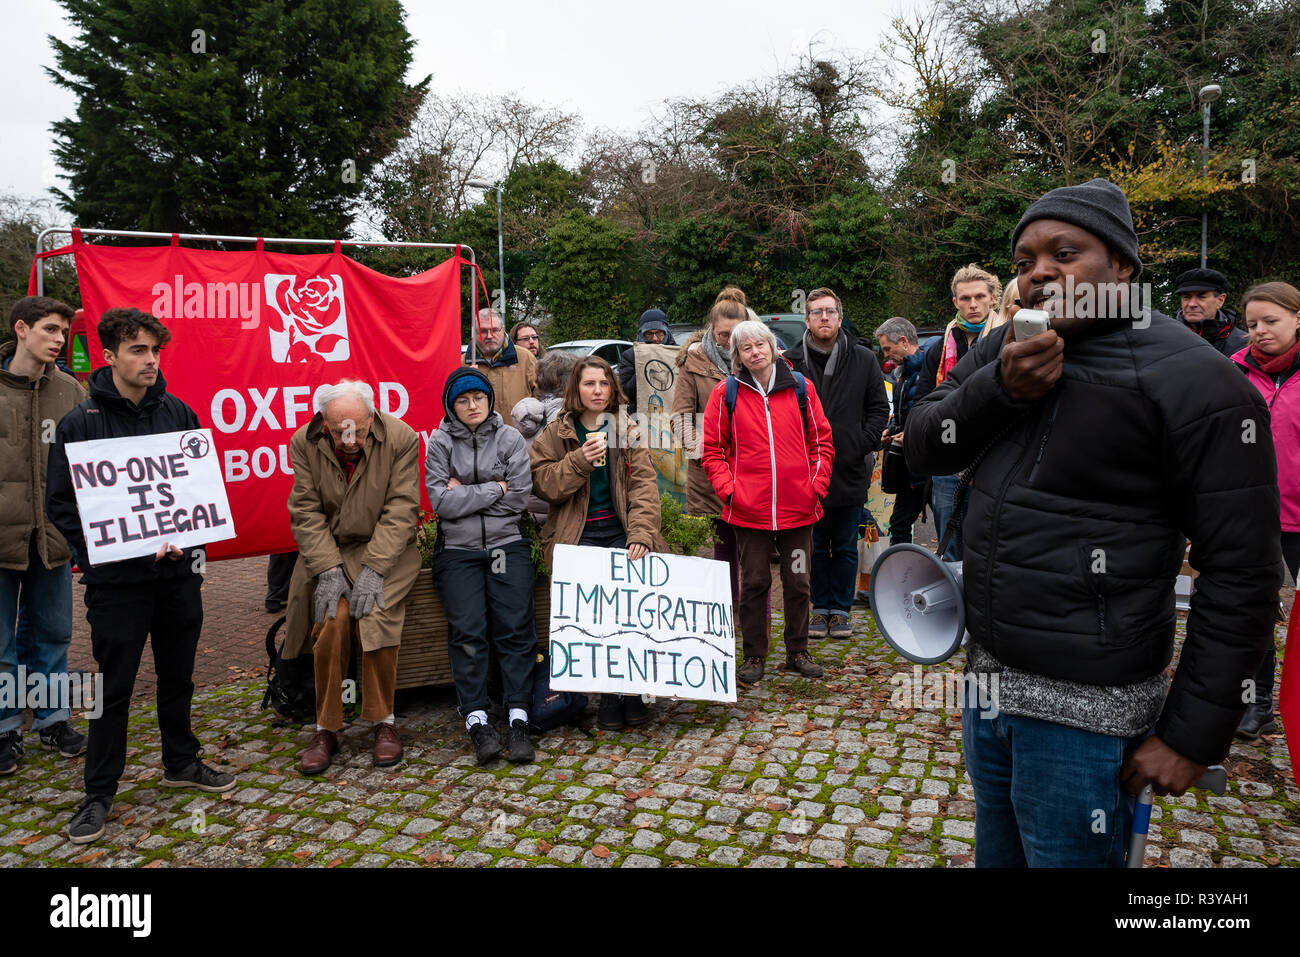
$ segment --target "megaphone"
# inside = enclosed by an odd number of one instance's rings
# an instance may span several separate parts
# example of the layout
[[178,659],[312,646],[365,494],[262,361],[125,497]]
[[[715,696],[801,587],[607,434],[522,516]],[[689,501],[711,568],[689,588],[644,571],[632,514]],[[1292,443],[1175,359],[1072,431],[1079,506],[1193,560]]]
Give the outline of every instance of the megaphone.
[[901,655],[918,664],[933,664],[946,660],[957,651],[965,635],[965,612],[962,591],[962,563],[947,562],[922,547],[912,544],[898,544],[884,551],[873,565],[869,587],[871,606],[884,638]]

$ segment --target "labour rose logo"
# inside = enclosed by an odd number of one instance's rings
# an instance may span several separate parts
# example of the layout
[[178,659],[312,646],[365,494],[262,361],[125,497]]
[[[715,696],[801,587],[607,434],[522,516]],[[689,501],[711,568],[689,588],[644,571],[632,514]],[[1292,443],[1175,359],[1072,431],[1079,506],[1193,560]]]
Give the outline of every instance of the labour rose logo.
[[348,359],[350,354],[342,278],[337,274],[301,279],[293,275],[267,274],[264,278],[266,301],[273,311],[267,318],[273,361],[285,363],[339,361]]

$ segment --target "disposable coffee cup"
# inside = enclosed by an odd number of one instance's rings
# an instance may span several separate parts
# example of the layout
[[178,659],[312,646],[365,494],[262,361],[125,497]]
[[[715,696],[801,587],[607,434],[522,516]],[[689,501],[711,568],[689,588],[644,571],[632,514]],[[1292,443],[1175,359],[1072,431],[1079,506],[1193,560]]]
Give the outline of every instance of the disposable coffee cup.
[[597,432],[596,435],[598,436],[602,449],[601,453],[594,463],[595,467],[600,468],[606,466],[607,458],[607,454],[606,450],[608,442],[608,436],[603,432]]

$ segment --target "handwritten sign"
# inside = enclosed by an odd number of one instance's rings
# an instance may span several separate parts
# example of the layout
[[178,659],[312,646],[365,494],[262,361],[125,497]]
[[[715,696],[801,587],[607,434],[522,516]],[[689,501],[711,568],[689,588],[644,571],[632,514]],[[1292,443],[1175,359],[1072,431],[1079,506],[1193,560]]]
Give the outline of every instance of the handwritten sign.
[[688,474],[688,461],[684,450],[671,431],[670,415],[673,405],[677,376],[676,361],[680,346],[674,345],[634,343],[635,372],[637,379],[637,412],[645,416],[644,422],[649,431],[650,457],[656,469],[659,490],[674,496],[680,504],[684,504]]
[[233,538],[236,534],[211,435],[206,429],[70,443],[65,447],[91,566],[154,554],[165,543],[180,548]]
[[702,558],[652,553],[637,561],[629,560],[626,550],[560,545],[555,546],[551,586],[550,648],[552,689],[589,692],[646,693],[657,696],[735,702],[735,638],[728,564]]

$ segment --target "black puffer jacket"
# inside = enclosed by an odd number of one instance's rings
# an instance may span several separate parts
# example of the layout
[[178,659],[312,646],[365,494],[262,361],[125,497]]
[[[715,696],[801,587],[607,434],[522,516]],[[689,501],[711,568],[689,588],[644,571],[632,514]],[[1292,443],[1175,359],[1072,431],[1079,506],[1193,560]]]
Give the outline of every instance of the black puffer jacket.
[[46,514],[68,541],[75,562],[83,572],[82,583],[95,585],[141,583],[165,579],[181,579],[195,574],[194,549],[187,549],[183,558],[156,561],[150,556],[91,566],[86,562],[86,545],[70,475],[65,446],[71,442],[154,434],[201,428],[197,415],[188,405],[166,392],[166,383],[161,371],[139,405],[121,396],[113,381],[111,368],[103,367],[92,372],[89,380],[90,398],[68,413],[60,422],[50,452],[46,493]]
[[1181,309],[1175,314],[1175,318],[1225,356],[1229,358],[1249,344],[1248,335],[1237,326],[1237,314],[1231,310],[1224,308],[1218,311],[1214,318],[1197,323],[1191,323],[1186,320]]
[[975,473],[964,527],[964,594],[970,635],[1006,667],[1094,685],[1130,684],[1157,674],[1171,659],[1175,622],[1173,581],[1181,565],[1186,537],[1192,541],[1191,565],[1200,571],[1179,667],[1155,730],[1166,744],[1197,763],[1214,764],[1225,755],[1241,715],[1243,681],[1253,676],[1271,639],[1280,583],[1279,498],[1268,412],[1256,389],[1227,371],[1210,346],[1174,320],[1154,313],[1149,328],[1134,328],[1129,321],[1103,320],[1067,342],[1062,379],[1040,402],[1014,402],[1001,385],[998,355],[1007,331],[1001,328],[979,342],[934,392],[914,406],[905,434],[905,453],[911,469],[930,474],[955,473],[969,466],[983,449],[989,449]]
[[827,380],[807,358],[805,342],[801,341],[784,353],[795,369],[811,380],[818,394],[831,429],[835,454],[830,485],[822,505],[831,507],[861,505],[866,502],[871,480],[870,455],[881,447],[881,434],[888,422],[889,407],[879,364],[873,352],[853,340],[841,329],[838,342],[840,351],[833,374]]

